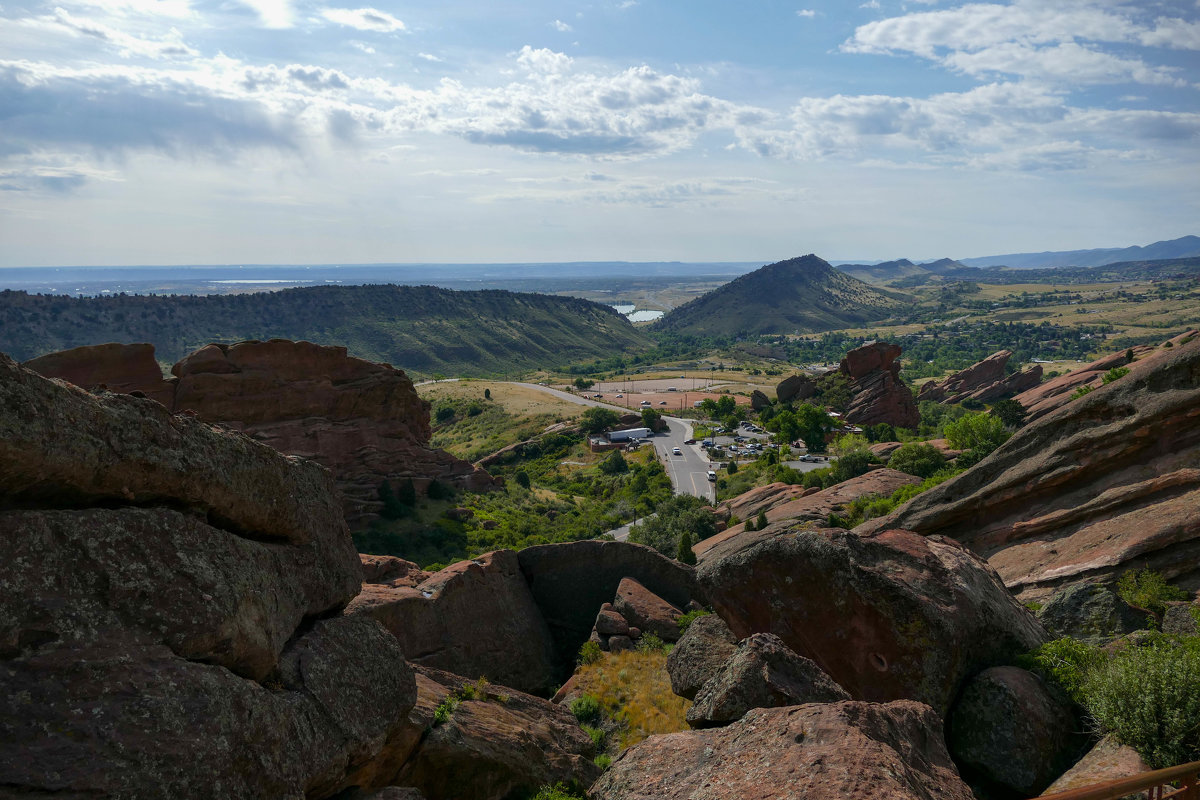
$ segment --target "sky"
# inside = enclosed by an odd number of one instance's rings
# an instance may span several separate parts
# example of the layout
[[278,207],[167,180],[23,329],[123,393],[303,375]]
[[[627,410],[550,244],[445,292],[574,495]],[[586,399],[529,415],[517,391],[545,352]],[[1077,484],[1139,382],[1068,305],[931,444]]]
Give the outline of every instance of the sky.
[[1200,0],[1014,0],[1007,2],[760,0],[597,0],[590,2],[419,0],[369,5],[333,0],[0,0],[0,266],[167,264],[585,261],[776,261],[812,252],[829,259],[958,258],[1010,252],[1128,246],[1200,233]]

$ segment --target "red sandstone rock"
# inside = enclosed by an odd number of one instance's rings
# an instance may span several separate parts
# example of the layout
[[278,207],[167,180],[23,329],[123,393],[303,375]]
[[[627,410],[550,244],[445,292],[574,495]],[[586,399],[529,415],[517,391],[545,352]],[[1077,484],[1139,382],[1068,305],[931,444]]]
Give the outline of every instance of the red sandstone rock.
[[968,399],[984,402],[995,400],[1005,396],[1022,392],[1037,386],[1041,382],[1042,366],[1035,365],[1021,372],[1005,377],[1005,368],[1013,351],[1001,350],[985,359],[941,381],[931,381],[923,385],[918,395],[918,400],[946,403],[960,403]]
[[856,699],[876,701],[912,699],[927,703],[944,713],[963,681],[987,667],[1007,662],[1049,638],[1033,616],[1010,595],[992,569],[953,540],[890,529],[868,537],[842,530],[811,530],[802,525],[779,524],[728,541],[708,552],[697,573],[715,610],[739,638],[758,632],[776,633],[794,652],[813,661]]
[[154,357],[154,346],[148,343],[132,344],[105,344],[79,347],[46,355],[24,362],[23,366],[47,377],[65,380],[89,391],[102,386],[110,391],[124,393],[140,392],[146,396],[170,407],[174,390],[173,383],[165,381],[162,371]]
[[1135,776],[1152,770],[1133,749],[1119,743],[1111,736],[1107,736],[1102,739],[1078,762],[1054,781],[1042,794],[1046,795],[1094,786],[1112,781]]
[[940,718],[927,706],[909,701],[883,705],[854,702],[843,702],[754,710],[729,727],[653,736],[623,753],[588,792],[593,800],[747,800],[765,798],[886,798],[898,800],[974,800],[970,789],[961,781],[943,742]]
[[918,496],[886,518],[863,523],[861,532],[897,527],[954,537],[988,559],[1010,589],[1026,600],[1043,598],[1072,583],[1110,579],[1134,564],[1156,570],[1188,589],[1200,588],[1200,514],[1200,470],[1195,467],[1200,445],[1200,339],[1134,362],[1127,376],[1075,400],[1018,431],[1008,442],[971,470]]
[[482,677],[524,690],[544,692],[556,684],[551,636],[519,569],[516,552],[502,550],[448,566],[413,588],[363,584],[362,593],[347,606],[346,615],[364,614],[378,620],[400,641],[409,661],[422,666],[453,671],[472,679]]
[[363,569],[363,583],[374,584],[381,584],[395,587],[404,586],[414,587],[430,577],[430,573],[421,570],[417,564],[393,556],[360,554],[359,558]]
[[682,697],[691,700],[705,683],[722,668],[728,658],[736,651],[737,639],[717,614],[707,614],[694,619],[667,658],[667,668],[673,692]]
[[776,396],[778,401],[782,403],[793,400],[802,401],[816,393],[816,384],[808,375],[793,375],[780,382],[776,388]]
[[[759,491],[784,484],[771,484],[727,501],[744,520],[756,517],[759,511],[766,510],[768,523],[801,522],[805,521],[825,523],[831,514],[840,514],[857,498],[867,495],[888,496],[901,487],[921,483],[920,478],[887,468],[880,468],[820,491],[804,490],[797,485],[773,494]],[[744,524],[739,524],[698,543],[692,548],[700,559],[717,546],[745,534]],[[792,499],[782,502],[776,500],[790,495]],[[765,498],[760,505],[757,500]]]
[[852,399],[843,418],[848,422],[865,426],[888,423],[898,427],[915,428],[919,422],[919,412],[911,391],[899,378],[900,365],[898,359],[902,351],[898,345],[882,342],[875,342],[850,351],[841,362],[840,371],[851,379]]
[[675,642],[680,638],[677,621],[683,612],[647,589],[634,578],[623,578],[618,586],[613,607],[631,626],[643,631],[653,632],[666,642]]

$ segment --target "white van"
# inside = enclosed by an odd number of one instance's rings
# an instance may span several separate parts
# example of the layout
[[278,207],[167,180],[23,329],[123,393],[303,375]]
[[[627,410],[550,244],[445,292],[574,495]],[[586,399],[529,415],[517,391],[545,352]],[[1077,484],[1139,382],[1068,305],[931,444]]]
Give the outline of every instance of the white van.
[[707,472],[707,479],[710,481],[717,481],[717,474],[711,470]]

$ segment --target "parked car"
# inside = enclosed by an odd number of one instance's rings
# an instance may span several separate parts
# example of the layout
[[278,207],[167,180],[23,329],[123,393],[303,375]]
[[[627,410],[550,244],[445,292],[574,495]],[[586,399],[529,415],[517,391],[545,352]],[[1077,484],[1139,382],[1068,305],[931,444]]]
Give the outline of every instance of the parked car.
[[623,394],[619,393],[614,396],[617,398],[623,398]]
[[665,406],[667,405],[667,401],[663,400],[664,401],[660,401],[659,404],[661,406]]
[[639,404],[643,407],[650,407],[652,402],[648,400],[644,400]]
[[694,438],[692,439],[685,440],[684,444],[687,445],[692,445],[696,444],[696,440]]

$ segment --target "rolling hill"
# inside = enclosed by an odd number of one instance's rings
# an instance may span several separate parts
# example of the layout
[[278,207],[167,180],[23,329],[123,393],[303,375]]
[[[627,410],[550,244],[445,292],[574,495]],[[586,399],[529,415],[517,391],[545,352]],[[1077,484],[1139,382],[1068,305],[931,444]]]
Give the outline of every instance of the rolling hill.
[[880,290],[835,269],[819,257],[811,254],[762,267],[671,311],[655,324],[654,330],[695,335],[721,335],[816,332],[856,326],[891,315],[907,303],[901,295]]
[[455,291],[426,286],[371,285],[300,288],[267,293],[199,296],[127,295],[81,298],[0,291],[0,350],[19,360],[82,345],[110,342],[152,342],[160,360],[171,363],[204,343],[276,338],[303,339],[317,343],[346,346],[352,355],[389,363],[419,375],[492,376],[595,359],[651,346],[649,338],[608,306],[575,298],[492,290]]
[[1067,251],[1052,251],[1033,253],[1014,253],[982,257],[958,259],[962,264],[975,267],[987,267],[1004,266],[1021,269],[1067,267],[1093,267],[1125,262],[1139,262],[1200,256],[1200,237],[1189,235],[1177,239],[1157,242],[1144,246]]

